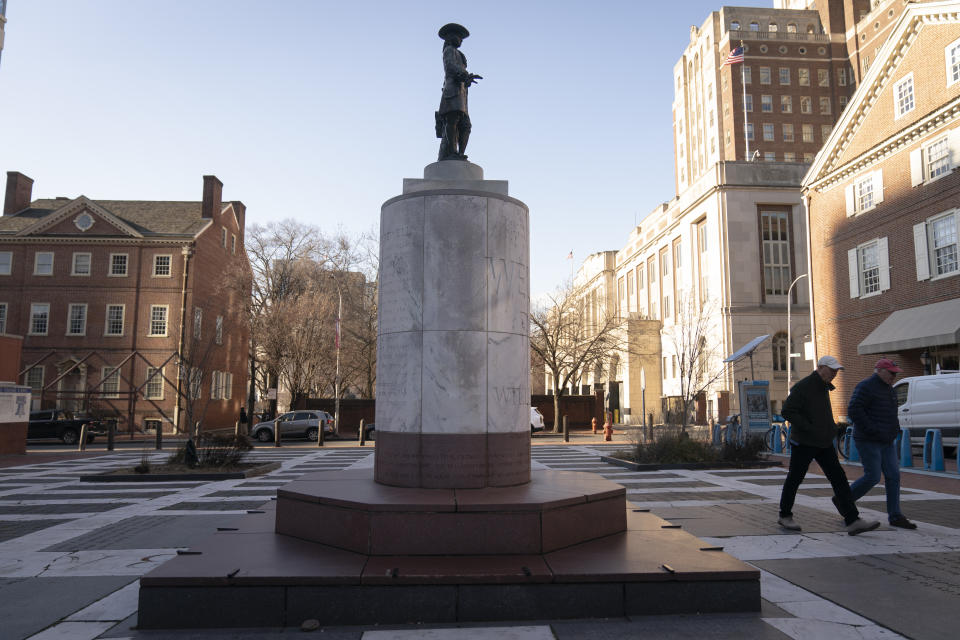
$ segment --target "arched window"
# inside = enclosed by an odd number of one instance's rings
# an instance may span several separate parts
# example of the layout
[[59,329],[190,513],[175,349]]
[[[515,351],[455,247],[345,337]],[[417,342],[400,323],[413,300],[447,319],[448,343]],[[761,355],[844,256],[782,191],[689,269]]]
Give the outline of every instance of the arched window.
[[815,34],[816,31],[814,25],[810,24],[808,24],[806,30],[808,35],[809,34]]
[[730,26],[730,30],[732,30],[737,31],[741,29],[741,24],[737,21],[733,21]]
[[786,30],[787,30],[787,33],[796,33],[797,31],[797,25],[794,23],[788,23]]
[[786,332],[780,331],[774,335],[772,342],[773,368],[774,372],[785,372],[789,363],[793,370],[796,370],[789,358],[790,351],[787,344],[787,336]]
[[760,30],[759,23],[755,22],[751,22],[749,26],[749,30],[752,31],[758,31]]
[[775,23],[769,23],[768,27],[768,31],[771,32],[777,32],[778,30],[778,25]]

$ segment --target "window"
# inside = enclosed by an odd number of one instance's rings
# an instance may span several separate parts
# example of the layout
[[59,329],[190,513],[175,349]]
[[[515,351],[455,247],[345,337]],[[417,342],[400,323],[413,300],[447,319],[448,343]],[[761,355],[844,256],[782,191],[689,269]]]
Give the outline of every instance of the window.
[[750,94],[745,94],[744,97],[744,107],[747,112],[753,112],[753,96]]
[[164,400],[164,387],[163,370],[153,367],[147,367],[147,377],[144,389],[146,399],[155,400]]
[[188,386],[190,390],[190,397],[193,399],[200,399],[202,390],[202,384],[203,372],[200,368],[192,367],[189,371],[189,379]]
[[929,219],[927,221],[914,226],[914,238],[918,280],[923,280],[957,274],[960,270],[958,263],[958,229],[960,222],[957,210],[952,210]]
[[761,95],[761,111],[765,113],[773,113],[773,99],[772,95]]
[[72,268],[71,275],[76,276],[89,276],[91,272],[91,253],[73,253]]
[[7,303],[0,303],[0,334],[6,333],[7,311],[8,307]]
[[752,31],[759,31],[759,24],[756,22],[751,22],[749,25],[749,30]]
[[12,271],[12,252],[8,251],[0,252],[0,275],[11,275]]
[[946,47],[945,52],[947,86],[950,86],[960,81],[960,38]]
[[769,85],[771,82],[771,72],[770,67],[760,66],[760,85]]
[[232,373],[228,372],[224,372],[224,384],[223,388],[224,392],[224,398],[228,400],[232,398]]
[[789,151],[785,152],[784,153],[784,162],[796,162],[796,156],[795,152]]
[[748,66],[743,66],[743,80],[744,84],[752,84],[752,67]]
[[829,87],[829,82],[830,78],[828,69],[817,69],[817,73],[818,85],[821,87]]
[[779,81],[781,85],[789,85],[791,82],[791,77],[790,68],[786,67],[779,67]]
[[124,332],[124,315],[125,307],[121,304],[111,304],[106,306],[106,311],[105,336],[122,336]]
[[776,156],[775,152],[771,152],[767,151],[768,152],[764,152],[763,159],[766,162],[775,162],[776,160]]
[[80,336],[85,335],[87,312],[87,305],[81,303],[69,304],[68,311],[67,335]]
[[788,23],[786,29],[787,33],[796,33],[797,31],[797,25],[794,23]]
[[937,179],[950,173],[958,165],[953,159],[960,157],[960,128],[957,128],[940,137],[916,150],[910,151],[911,185],[914,186]]
[[837,69],[837,82],[839,86],[847,86],[847,71],[846,67],[842,67]]
[[638,297],[640,292],[645,290],[645,280],[644,265],[637,265],[636,272],[636,279],[637,283]]
[[813,162],[814,158],[814,154],[810,153],[804,153],[803,156],[803,162],[809,164]]
[[231,252],[234,256],[236,253],[237,238],[235,234],[231,234]]
[[802,141],[806,143],[814,143],[813,126],[809,124],[802,124]]
[[777,32],[778,30],[778,25],[775,23],[769,23],[768,27],[768,31],[771,32]]
[[103,398],[119,398],[120,382],[120,373],[118,368],[106,366],[102,368],[100,390]]
[[810,86],[810,74],[808,68],[798,68],[798,84],[801,86]]
[[227,246],[227,241],[228,233],[226,228],[225,227],[221,227],[221,246],[224,248],[228,247]]
[[707,221],[704,219],[696,223],[696,230],[697,246],[698,250],[697,257],[698,281],[699,285],[699,297],[701,304],[705,303],[708,298],[708,277],[709,259],[708,248]]
[[222,372],[214,370],[211,374],[211,381],[210,398],[213,400],[222,399]]
[[820,96],[819,101],[820,115],[827,115],[831,114],[831,101],[830,97]]
[[741,26],[739,22],[737,21],[733,21],[730,26],[730,30],[740,30]]
[[155,255],[153,263],[153,277],[167,277],[171,276],[171,271],[172,255]]
[[202,321],[202,309],[198,307],[195,307],[194,320],[194,339],[199,341],[201,339]]
[[43,390],[44,382],[44,366],[40,365],[41,366],[36,366],[29,369],[26,375],[26,385],[30,387],[32,391],[38,393]]
[[786,95],[782,95],[780,100],[781,102],[781,113],[792,113],[792,96]]
[[152,305],[150,309],[150,330],[148,335],[153,336],[167,336],[168,312],[168,305]]
[[682,242],[678,240],[674,242],[674,267],[676,271],[682,268]]
[[878,294],[890,288],[889,273],[888,246],[887,237],[875,239],[859,245],[848,251],[848,264],[851,298],[866,297]]
[[127,276],[128,270],[128,254],[111,254],[110,259],[110,267],[109,276],[118,277]]
[[785,372],[790,361],[789,356],[789,352],[787,346],[787,337],[786,332],[779,332],[772,338],[773,366],[774,372]]
[[845,108],[848,102],[848,100],[847,96],[839,96],[838,101],[839,110],[842,112]]
[[29,335],[47,335],[49,324],[50,303],[33,303],[31,306],[31,316],[29,330]]
[[894,100],[895,118],[899,118],[912,110],[914,106],[913,74],[910,73],[894,85],[893,92]]
[[785,295],[789,286],[791,273],[789,249],[790,238],[788,225],[789,221],[788,213],[784,211],[761,211],[761,234],[763,261],[763,274],[764,290],[766,295]]
[[774,141],[774,124],[770,123],[763,123],[762,127],[763,133],[763,141]]
[[812,114],[812,102],[810,96],[800,96],[800,112],[803,114]]
[[34,275],[39,276],[49,276],[53,275],[54,255],[52,252],[35,252],[35,258]]
[[873,208],[883,200],[882,170],[878,170],[867,174],[855,180],[853,184],[847,186],[845,190],[846,206],[846,214],[850,216],[861,213]]
[[[217,316],[215,323],[215,340],[216,344],[221,345],[223,344],[223,316]],[[632,279],[630,282],[630,289],[632,290]],[[630,275],[632,276],[632,271]]]
[[794,142],[794,128],[793,124],[789,123],[784,123],[782,126],[782,134],[784,142]]
[[746,136],[747,140],[752,141],[754,140],[754,128],[753,123],[747,123],[747,134]]

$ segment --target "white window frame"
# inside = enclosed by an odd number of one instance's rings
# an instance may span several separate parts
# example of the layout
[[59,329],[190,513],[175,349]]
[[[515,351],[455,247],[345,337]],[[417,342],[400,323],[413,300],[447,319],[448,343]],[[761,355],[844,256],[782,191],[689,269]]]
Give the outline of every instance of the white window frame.
[[221,244],[222,248],[227,249],[227,242],[228,232],[226,227],[221,226]]
[[749,113],[753,112],[753,94],[745,94],[744,97],[745,111]]
[[[762,85],[770,85],[772,81],[772,77],[771,68],[764,66],[760,66],[759,77],[759,83]],[[766,74],[766,81],[764,81],[764,77]]]
[[202,308],[198,307],[194,307],[194,340],[198,341],[201,340],[202,332],[202,317],[203,315]]
[[[870,211],[883,201],[883,181],[882,170],[878,169],[859,177],[845,187],[846,215],[849,217]],[[862,206],[862,201],[866,194],[869,187],[873,202],[867,207]]]
[[[876,296],[890,289],[890,273],[888,241],[887,237],[873,239],[848,250],[848,270],[850,298],[866,298]],[[865,275],[862,262],[865,250],[875,247],[877,252],[877,281],[878,289],[870,292],[865,291]]]
[[[105,366],[101,368],[101,383],[99,386],[102,398],[116,399],[120,397],[120,371],[119,367]],[[115,378],[115,389],[113,383],[108,380],[108,378]]]
[[[815,142],[813,126],[814,125],[805,123],[801,125],[801,141],[805,143],[813,143]],[[809,131],[809,136],[807,135]]]
[[215,322],[215,342],[218,346],[223,344],[223,316],[217,316]]
[[[68,306],[66,333],[67,336],[86,336],[87,316],[87,311],[88,305],[85,303],[70,303]],[[82,317],[81,319],[82,325],[78,331],[72,331],[73,327],[73,313],[74,309],[82,309]]]
[[[157,278],[168,278],[172,277],[172,270],[173,258],[172,254],[155,254],[153,257],[153,262],[152,277]],[[162,258],[167,258],[166,273],[159,273],[159,260]]]
[[[44,277],[53,276],[55,264],[55,256],[54,252],[42,251],[37,251],[35,254],[34,270],[33,275]],[[49,272],[43,273],[39,271],[40,263],[40,256],[49,256]]]
[[8,313],[8,302],[0,302],[0,335],[6,334],[6,329]]
[[[129,253],[111,253],[107,272],[108,277],[127,277],[129,273]],[[115,258],[122,256],[124,258],[123,265],[123,272],[119,273],[115,272]]]
[[781,95],[781,113],[785,113],[789,114],[793,113],[792,106],[792,96],[788,95]]
[[775,125],[772,123],[762,123],[762,133],[763,141],[775,141]]
[[[924,142],[920,147],[911,151],[910,156],[911,186],[916,186],[934,181],[950,174],[960,166],[960,126],[939,135],[928,142]],[[942,173],[931,177],[929,157],[934,146],[945,144],[945,155],[940,158],[945,160]]]
[[232,382],[233,376],[231,372],[224,372],[224,399],[229,400],[232,398]]
[[237,238],[236,234],[231,234],[231,251],[232,255],[236,255],[236,252]]
[[164,400],[165,381],[163,377],[164,373],[164,367],[158,368],[148,366],[147,369],[144,387],[143,386],[144,397],[149,400]]
[[12,274],[13,264],[13,253],[10,251],[0,251],[0,257],[4,257],[6,259],[0,262],[0,276],[9,276]]
[[[150,305],[150,311],[149,322],[148,337],[168,337],[169,329],[169,305]],[[155,319],[155,311],[163,310],[163,317],[162,321],[163,325],[162,329],[163,329],[162,333],[155,331],[155,322],[159,322],[159,320]]]
[[945,58],[946,86],[949,87],[960,81],[960,38],[947,45],[944,52]]
[[[763,292],[766,297],[785,297],[788,290],[792,272],[791,255],[790,251],[793,231],[790,227],[791,216],[785,211],[777,209],[760,210],[761,267],[763,278]],[[786,239],[779,237],[785,233]],[[769,229],[768,235],[763,229]],[[764,227],[765,218],[768,221]]]
[[774,113],[773,100],[773,95],[767,94],[761,94],[761,113]]
[[[110,303],[105,306],[105,313],[104,336],[107,337],[122,337],[125,333],[125,304]],[[120,333],[110,332],[111,324],[110,312],[111,308],[120,308]]]
[[915,94],[913,72],[910,72],[894,84],[892,92],[895,119],[899,119],[914,110],[916,106],[916,98]]
[[810,86],[810,79],[809,68],[798,68],[798,86]]
[[190,378],[188,382],[189,398],[196,400],[201,398],[202,394],[202,386],[203,370],[197,367],[191,367],[189,370],[189,374]]
[[[913,227],[914,237],[915,258],[918,281],[928,280],[933,281],[960,275],[960,231],[960,208],[942,212]],[[937,274],[936,238],[934,238],[934,224],[949,218],[952,216],[954,229],[953,270]]]
[[[39,393],[44,388],[45,370],[44,365],[39,365],[30,368],[24,376],[24,384],[31,387],[32,393]],[[39,371],[39,377],[34,373]],[[40,380],[36,380],[37,376]]]
[[[40,303],[31,303],[30,310],[30,314],[28,331],[28,335],[46,336],[49,332],[50,324],[50,303],[44,302]],[[44,326],[43,331],[35,331],[36,323],[40,313],[45,315]]]
[[[72,255],[72,259],[71,276],[90,277],[92,270],[92,254],[88,252],[74,252]],[[85,273],[77,270],[78,258],[86,256],[87,261]]]
[[795,131],[793,123],[782,123],[782,138],[784,142],[795,142]]
[[779,67],[779,84],[782,86],[787,86],[791,84],[791,71],[789,67]]

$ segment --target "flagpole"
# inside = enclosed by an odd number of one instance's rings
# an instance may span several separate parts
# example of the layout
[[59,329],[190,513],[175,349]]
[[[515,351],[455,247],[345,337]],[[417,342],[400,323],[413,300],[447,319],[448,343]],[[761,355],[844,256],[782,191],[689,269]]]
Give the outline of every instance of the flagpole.
[[[746,93],[745,70],[745,55],[744,59],[741,63],[742,88],[743,98],[744,130],[746,153],[746,160],[749,162],[751,158],[750,153],[750,149],[748,133],[748,125],[746,105]],[[743,47],[743,40],[740,41],[740,46]]]

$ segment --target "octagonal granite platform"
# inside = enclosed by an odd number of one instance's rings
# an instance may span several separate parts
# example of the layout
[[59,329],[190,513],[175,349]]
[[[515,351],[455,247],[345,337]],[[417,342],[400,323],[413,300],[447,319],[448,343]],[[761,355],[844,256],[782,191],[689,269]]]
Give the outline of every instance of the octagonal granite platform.
[[278,497],[233,530],[219,531],[140,579],[139,628],[296,626],[306,619],[319,619],[323,625],[336,625],[548,619],[709,612],[757,611],[760,607],[759,571],[646,511],[628,509],[624,487],[592,474],[558,471],[535,471],[530,483],[514,487],[475,489],[407,489],[373,483],[371,470],[315,473],[278,489]]

